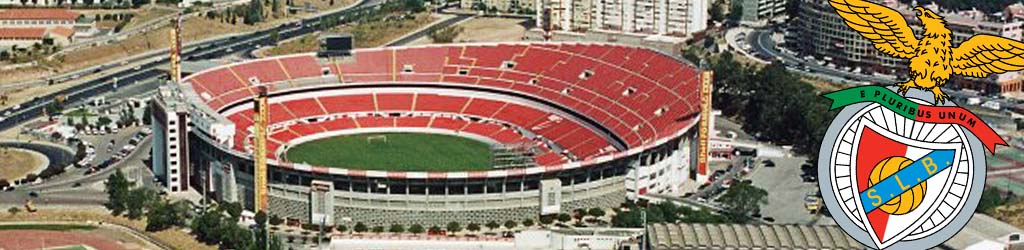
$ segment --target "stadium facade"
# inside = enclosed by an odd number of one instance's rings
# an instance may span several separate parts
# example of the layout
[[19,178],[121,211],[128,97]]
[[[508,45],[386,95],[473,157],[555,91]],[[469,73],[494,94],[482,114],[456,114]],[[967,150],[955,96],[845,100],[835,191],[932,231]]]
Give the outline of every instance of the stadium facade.
[[[179,99],[188,106],[192,127],[189,131],[189,185],[212,199],[242,203],[246,209],[255,209],[253,149],[253,97],[261,87],[268,90],[267,144],[269,200],[268,213],[307,223],[343,224],[361,222],[371,225],[403,224],[442,225],[452,221],[467,222],[517,220],[572,211],[577,208],[610,207],[650,194],[681,194],[707,180],[706,148],[700,146],[698,125],[703,125],[702,105],[702,84],[711,77],[687,62],[648,49],[608,44],[548,43],[501,43],[416,46],[352,50],[351,56],[322,58],[311,54],[286,55],[226,65],[191,74],[159,97]],[[290,147],[312,140],[341,135],[380,132],[438,133],[470,138],[521,154],[522,161],[485,171],[413,172],[336,168],[289,162],[283,156]]]

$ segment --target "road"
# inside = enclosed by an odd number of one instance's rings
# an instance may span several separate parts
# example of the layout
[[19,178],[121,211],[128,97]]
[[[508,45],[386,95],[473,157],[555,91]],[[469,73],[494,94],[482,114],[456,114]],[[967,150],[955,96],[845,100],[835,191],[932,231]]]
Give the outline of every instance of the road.
[[[156,66],[167,63],[166,53],[155,53],[151,56],[129,59],[119,62],[101,65],[51,78],[55,81],[63,81],[81,77],[85,74],[92,74],[100,76],[96,79],[90,80],[57,92],[34,98],[28,101],[0,111],[0,130],[9,129],[20,123],[41,115],[44,107],[60,95],[66,96],[68,101],[75,102],[113,90],[113,80],[118,80],[120,88],[139,82],[165,76]],[[274,43],[268,38],[271,33],[277,32],[281,40],[312,33],[318,30],[320,21],[329,18],[338,18],[353,11],[374,7],[380,4],[382,0],[364,0],[350,8],[343,9],[261,30],[228,37],[193,43],[184,46],[182,56],[184,60],[198,60],[218,58],[257,46],[268,46]],[[118,68],[123,65],[141,63],[135,67],[122,69]]]
[[[151,93],[147,89],[157,85],[166,79],[163,73],[158,70],[157,66],[167,63],[166,53],[152,53],[150,55],[127,59],[123,62],[116,62],[62,75],[51,79],[60,81],[81,77],[72,75],[87,72],[99,77],[51,94],[45,95],[0,111],[0,130],[11,129],[19,124],[33,119],[41,115],[45,106],[52,102],[56,96],[65,94],[67,103],[81,103],[92,97],[108,94],[114,96],[125,97]],[[26,199],[33,199],[37,206],[100,206],[107,201],[102,182],[116,169],[122,169],[130,179],[138,179],[152,186],[152,175],[146,168],[144,162],[149,157],[148,150],[135,150],[128,158],[102,171],[85,176],[80,175],[83,170],[73,169],[42,184],[23,186],[13,191],[0,193],[0,205],[21,205]],[[268,35],[276,31],[282,40],[315,32],[321,20],[328,18],[338,18],[347,13],[365,8],[370,8],[380,4],[381,0],[365,0],[349,8],[343,9],[258,31],[222,38],[188,44],[184,47],[182,55],[184,60],[197,60],[218,58],[255,47],[272,45]],[[119,150],[130,135],[124,136],[119,135],[94,138],[97,151],[106,151],[106,142],[115,137],[115,150]],[[150,140],[146,139],[138,148],[145,149],[150,148]],[[140,64],[131,68],[121,67],[126,64]],[[39,197],[30,197],[34,191]]]
[[448,19],[441,22],[435,23],[428,27],[423,28],[407,35],[399,39],[384,45],[386,47],[398,46],[405,45],[414,41],[422,37],[427,36],[434,28],[438,29],[446,27],[461,22],[470,18],[474,17],[474,15],[464,14],[453,14],[457,16]]
[[[893,83],[898,82],[898,78],[853,73],[842,69],[829,67],[821,65],[815,62],[809,62],[790,53],[781,52],[772,38],[773,28],[767,28],[765,29],[758,29],[751,32],[746,37],[747,41],[751,46],[751,50],[759,55],[763,55],[760,59],[769,61],[776,60],[782,61],[790,71],[806,75],[825,79],[829,79],[829,81],[853,86],[857,85],[872,84],[889,85]],[[982,103],[991,101],[999,104],[1004,109],[1012,109],[1024,110],[1024,105],[997,97],[985,96],[981,96],[965,91],[949,89],[944,89],[943,91],[953,97],[953,101],[962,101],[972,97],[976,97],[980,99]]]

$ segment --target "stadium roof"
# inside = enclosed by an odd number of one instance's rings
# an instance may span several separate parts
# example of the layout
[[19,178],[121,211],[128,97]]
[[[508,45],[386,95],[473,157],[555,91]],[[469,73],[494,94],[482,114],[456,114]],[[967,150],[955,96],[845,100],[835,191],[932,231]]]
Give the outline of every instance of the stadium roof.
[[850,237],[837,226],[776,225],[724,224],[670,224],[660,223],[649,225],[649,232],[652,249],[661,250],[702,249],[844,249],[863,249],[862,245]]
[[[656,250],[703,249],[863,249],[862,245],[850,237],[836,225],[757,225],[735,224],[666,224],[661,223],[649,225],[652,248]],[[975,214],[966,226],[943,245],[951,249],[987,249],[983,247],[995,243],[1005,247],[1009,235],[1022,233],[1021,229],[983,214]]]
[[1019,228],[986,215],[978,213],[975,213],[966,226],[953,237],[944,244],[948,247],[955,249],[966,249],[976,244],[988,244],[992,242],[997,242],[1001,244],[1006,243],[1007,236],[1014,233],[1019,234],[1024,232]]
[[0,20],[68,20],[72,21],[76,20],[79,15],[78,13],[65,9],[50,9],[10,9],[0,12]]

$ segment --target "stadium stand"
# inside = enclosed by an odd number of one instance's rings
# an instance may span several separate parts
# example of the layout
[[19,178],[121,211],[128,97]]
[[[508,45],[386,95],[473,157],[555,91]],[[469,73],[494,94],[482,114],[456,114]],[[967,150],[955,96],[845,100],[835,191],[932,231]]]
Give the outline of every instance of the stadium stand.
[[[473,85],[513,91],[546,99],[586,116],[610,130],[629,147],[637,147],[657,139],[673,135],[672,130],[682,127],[680,119],[696,112],[697,93],[684,91],[695,89],[697,71],[691,67],[679,67],[676,59],[647,50],[615,45],[550,44],[546,45],[498,44],[479,46],[434,46],[359,50],[349,62],[320,62],[312,55],[301,55],[243,63],[200,73],[189,79],[200,96],[211,96],[205,100],[213,109],[221,109],[228,104],[248,101],[252,94],[247,79],[258,79],[261,83],[322,76],[320,70],[327,67],[332,74],[340,74],[346,83],[396,83],[409,80],[419,84]],[[321,97],[327,113],[334,113],[373,110],[411,110],[409,96],[401,95],[405,100],[391,96],[335,97]],[[470,100],[466,113],[484,117],[500,117],[526,127],[533,127],[537,121],[526,121],[540,116],[523,114],[521,107],[494,101]],[[456,106],[467,106],[463,99],[439,100],[435,93],[412,97],[427,100],[416,104],[416,111],[449,111]],[[299,116],[316,115],[308,100],[304,102],[285,104],[302,106]],[[599,151],[593,145],[575,147],[585,155]],[[570,137],[569,144],[593,141],[584,138]],[[566,133],[556,127],[552,133]]]

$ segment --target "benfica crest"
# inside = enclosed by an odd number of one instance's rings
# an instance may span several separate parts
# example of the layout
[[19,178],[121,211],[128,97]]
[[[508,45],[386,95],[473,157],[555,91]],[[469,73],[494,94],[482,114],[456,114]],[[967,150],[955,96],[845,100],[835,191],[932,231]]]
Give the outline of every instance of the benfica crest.
[[836,222],[851,236],[866,246],[879,249],[928,249],[943,243],[962,229],[974,212],[984,186],[985,170],[985,151],[993,151],[996,145],[1006,143],[975,115],[950,103],[940,106],[933,106],[934,96],[929,92],[913,89],[904,97],[887,88],[876,86],[864,86],[839,91],[824,95],[833,101],[832,109],[844,107],[830,126],[822,144],[819,159],[819,185],[826,205]]

